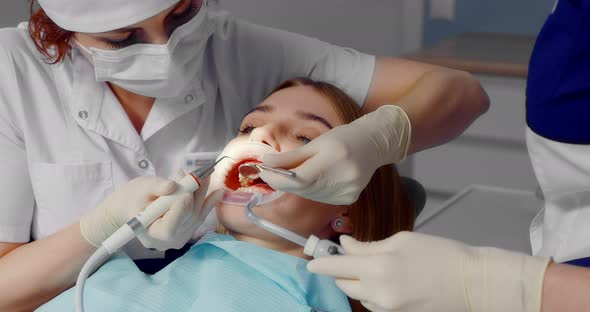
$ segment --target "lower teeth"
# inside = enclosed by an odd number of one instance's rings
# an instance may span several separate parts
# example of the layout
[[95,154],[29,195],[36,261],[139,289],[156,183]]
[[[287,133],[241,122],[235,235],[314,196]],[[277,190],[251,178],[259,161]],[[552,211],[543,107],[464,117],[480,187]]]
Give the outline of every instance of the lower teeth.
[[245,187],[241,187],[236,190],[240,192],[251,193],[257,193],[257,191],[256,190]]

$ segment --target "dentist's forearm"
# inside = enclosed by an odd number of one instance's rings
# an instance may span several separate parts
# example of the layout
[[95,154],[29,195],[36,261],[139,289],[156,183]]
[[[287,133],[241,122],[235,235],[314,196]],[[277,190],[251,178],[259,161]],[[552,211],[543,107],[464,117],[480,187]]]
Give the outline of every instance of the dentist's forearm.
[[567,265],[557,264],[551,264],[548,268],[544,278],[542,308],[540,312],[585,312],[590,311],[590,269]]
[[477,117],[486,112],[490,104],[488,96],[479,83],[471,74],[461,71],[399,59],[379,58],[377,62],[373,81],[369,95],[363,109],[367,112],[373,111],[382,105],[393,104],[401,107],[409,116],[412,127],[412,136],[409,149],[410,154],[442,144],[459,136]]
[[419,79],[411,92],[396,104],[406,111],[411,121],[412,127],[412,138],[409,149],[410,154],[445,143],[459,136],[474,120],[487,111],[489,104],[489,98],[476,79],[468,73],[448,70],[432,70]]
[[15,249],[0,258],[0,311],[32,311],[74,285],[78,274],[85,262],[95,250],[81,235],[78,223],[46,238],[26,244]]

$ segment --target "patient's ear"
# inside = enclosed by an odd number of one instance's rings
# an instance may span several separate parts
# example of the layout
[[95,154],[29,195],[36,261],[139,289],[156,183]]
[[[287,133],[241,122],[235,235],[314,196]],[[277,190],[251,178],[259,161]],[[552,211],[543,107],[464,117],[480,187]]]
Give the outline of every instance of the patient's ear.
[[340,212],[338,214],[332,221],[331,226],[333,231],[340,234],[348,234],[352,233],[353,229],[353,226],[352,221],[350,217],[350,208],[346,206],[346,209],[344,209]]

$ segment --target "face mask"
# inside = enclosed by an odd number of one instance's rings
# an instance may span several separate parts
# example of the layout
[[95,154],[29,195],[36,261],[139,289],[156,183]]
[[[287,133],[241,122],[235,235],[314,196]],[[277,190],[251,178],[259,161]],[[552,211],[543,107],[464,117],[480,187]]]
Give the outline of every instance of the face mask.
[[207,13],[207,8],[205,0],[200,10],[191,20],[174,30],[167,43],[163,45],[149,44],[136,44],[116,50],[108,50],[84,47],[78,42],[74,41],[81,53],[93,64],[95,72],[95,78],[97,82],[110,82],[127,90],[144,96],[161,98],[178,96],[189,85],[198,83],[198,75],[202,68],[203,57],[207,41],[215,28]]

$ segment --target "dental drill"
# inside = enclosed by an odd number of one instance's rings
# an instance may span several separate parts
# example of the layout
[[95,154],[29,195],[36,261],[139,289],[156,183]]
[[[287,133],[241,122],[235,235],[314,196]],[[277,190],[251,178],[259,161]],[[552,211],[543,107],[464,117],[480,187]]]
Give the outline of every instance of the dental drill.
[[173,194],[160,197],[153,202],[104,241],[101,246],[95,251],[82,268],[78,276],[76,284],[76,312],[83,312],[83,295],[85,282],[89,275],[102,264],[112,255],[152,224],[156,220],[166,213],[169,207],[176,201],[177,197],[181,194],[194,192],[201,187],[201,182],[213,173],[215,166],[221,161],[227,158],[232,159],[228,156],[223,156],[212,164],[202,169],[198,169],[189,173],[178,182],[176,190]]
[[255,193],[245,207],[245,212],[249,220],[256,225],[276,235],[286,239],[304,248],[304,254],[316,258],[327,256],[344,255],[344,251],[341,246],[329,240],[324,239],[320,239],[316,236],[312,235],[307,239],[295,233],[270,222],[259,217],[253,212],[252,208],[262,201],[262,195],[259,193]]

